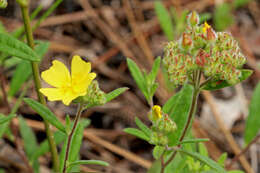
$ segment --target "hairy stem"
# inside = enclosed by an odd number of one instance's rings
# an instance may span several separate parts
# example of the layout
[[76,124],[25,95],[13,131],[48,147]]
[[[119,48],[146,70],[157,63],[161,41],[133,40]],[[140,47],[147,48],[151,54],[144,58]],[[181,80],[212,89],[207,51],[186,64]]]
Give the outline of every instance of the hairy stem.
[[[198,97],[200,92],[200,87],[201,71],[200,72],[199,70],[194,73],[194,79],[195,79],[193,87],[194,87],[192,99],[192,102],[190,110],[189,109],[188,119],[185,125],[184,129],[180,138],[179,142],[182,142],[187,133],[188,130],[192,121],[193,115],[194,115],[196,110]],[[177,153],[176,149],[173,154],[171,156],[165,163],[161,165],[161,173],[164,173],[164,170],[169,163],[174,159]],[[180,144],[177,146],[180,147]]]
[[82,112],[84,108],[84,104],[80,104],[78,107],[78,108],[74,124],[73,125],[72,129],[68,137],[68,142],[66,148],[66,152],[64,162],[63,173],[66,173],[67,164],[66,163],[68,159],[69,155],[69,154],[71,143],[72,138],[78,123]]
[[[54,170],[56,172],[58,172],[59,168],[59,161],[58,154],[55,141],[54,140],[53,132],[51,131],[50,126],[48,122],[44,120],[45,129],[47,136],[51,152]],[[20,5],[22,13],[23,19],[26,35],[27,41],[29,46],[33,49],[34,49],[34,42],[32,30],[30,23],[30,20],[28,6]],[[37,93],[38,99],[41,104],[46,105],[46,102],[44,97],[39,91],[39,90],[41,87],[39,71],[38,63],[36,62],[31,62],[32,69],[33,73],[33,77],[36,91]]]

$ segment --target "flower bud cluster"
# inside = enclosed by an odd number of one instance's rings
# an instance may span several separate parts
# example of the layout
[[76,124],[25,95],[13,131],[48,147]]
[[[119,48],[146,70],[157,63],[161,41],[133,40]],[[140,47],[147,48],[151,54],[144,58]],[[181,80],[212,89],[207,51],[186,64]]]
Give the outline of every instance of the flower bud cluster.
[[240,69],[246,61],[245,58],[241,52],[237,42],[231,35],[225,32],[220,32],[216,33],[212,28],[212,27],[205,22],[204,24],[198,25],[199,18],[196,12],[193,12],[187,17],[188,23],[186,30],[178,41],[173,41],[169,42],[165,48],[164,52],[164,56],[163,63],[167,71],[170,81],[172,81],[174,85],[183,85],[186,81],[191,79],[192,74],[195,70],[199,70],[204,73],[205,76],[210,77],[216,80],[226,80],[228,83],[233,84],[239,82],[239,78],[241,75]]
[[151,128],[152,129],[152,133],[150,139],[150,143],[157,145],[165,146],[166,145],[169,143],[169,137],[168,139],[169,134],[173,133],[177,128],[177,127],[174,121],[170,119],[168,115],[162,112],[161,107],[157,105],[155,105],[154,107],[153,105],[152,111],[149,116],[149,118],[152,122],[153,124]]
[[106,99],[105,94],[99,87],[98,82],[95,80],[89,85],[87,93],[85,96],[81,96],[74,101],[87,104],[93,106],[102,105],[106,103]]

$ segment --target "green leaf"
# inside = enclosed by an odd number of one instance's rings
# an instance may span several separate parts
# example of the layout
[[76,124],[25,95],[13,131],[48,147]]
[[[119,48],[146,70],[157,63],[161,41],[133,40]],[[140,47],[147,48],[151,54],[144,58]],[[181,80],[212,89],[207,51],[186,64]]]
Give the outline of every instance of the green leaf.
[[[231,86],[234,86],[230,84],[225,81],[219,81],[213,80],[211,81],[210,81],[205,85],[202,87],[202,89],[207,90],[216,90]],[[241,70],[242,74],[241,77],[238,79],[241,80],[237,83],[239,83],[245,80],[249,77],[250,77],[253,72],[252,70],[243,69]]]
[[195,139],[185,139],[181,142],[178,143],[180,144],[193,143],[206,142],[210,140],[207,138],[197,138]]
[[174,29],[171,17],[169,13],[162,3],[159,1],[155,1],[155,11],[159,21],[161,27],[166,36],[167,36],[168,40],[173,40],[174,38]]
[[15,114],[11,114],[7,116],[4,116],[4,115],[0,113],[1,117],[0,118],[0,124],[3,124],[10,121],[10,120],[16,116]]
[[199,143],[199,153],[204,156],[208,156],[208,152],[207,149],[203,143]]
[[214,17],[213,19],[215,27],[217,31],[222,31],[224,30],[231,25],[234,21],[231,9],[231,5],[230,5],[227,3],[223,3],[219,5],[215,8]]
[[248,4],[251,0],[236,0],[232,1],[232,4],[234,8],[239,8],[244,6]]
[[109,102],[117,97],[124,92],[130,88],[124,87],[120,88],[118,88],[112,91],[107,94],[106,94],[105,98],[106,96],[106,102]]
[[160,158],[163,153],[165,149],[164,147],[160,146],[155,146],[153,150],[153,157],[157,160]]
[[199,153],[187,151],[182,149],[179,149],[175,150],[181,153],[185,154],[194,158],[207,165],[211,168],[215,170],[220,173],[226,173],[225,169],[220,166],[219,164],[207,157],[199,154]]
[[0,48],[1,52],[5,53],[9,55],[15,56],[22,59],[32,61],[40,61],[40,59],[36,53],[26,44],[9,35],[4,33],[0,33]]
[[135,122],[138,127],[143,131],[141,132],[145,132],[143,133],[148,137],[150,137],[151,133],[150,127],[149,129],[138,117],[135,117]]
[[[39,159],[37,158],[43,155],[49,151],[50,151],[49,143],[47,139],[45,139],[40,145],[34,153],[33,156],[34,159]],[[61,143],[65,140],[66,137],[64,133],[60,131],[56,131],[54,134],[54,140],[56,144],[57,145]]]
[[218,165],[219,163],[223,168],[225,165],[225,161],[227,158],[227,153],[223,153],[218,159],[217,163],[218,161]]
[[228,171],[228,173],[244,173],[244,171],[238,170],[231,170],[233,171]]
[[149,141],[149,137],[147,136],[146,135],[144,132],[138,129],[134,128],[125,128],[124,131],[125,132],[135,136],[139,138],[144,140]]
[[169,99],[167,101],[164,105],[162,109],[164,113],[166,113],[170,115],[172,114],[173,109],[177,103],[177,102],[179,99],[180,94],[181,96],[181,92],[178,92]]
[[[69,152],[68,163],[70,163],[76,161],[78,157],[80,148],[82,141],[84,130],[84,128],[90,124],[90,121],[87,119],[85,119],[80,121],[76,128],[73,136],[71,140],[71,146]],[[62,150],[60,154],[60,170],[62,173],[62,170],[64,166],[66,151],[68,140],[68,135],[63,145]],[[66,170],[68,171],[69,172],[71,168]]]
[[37,143],[36,136],[35,136],[33,131],[27,124],[25,120],[21,117],[19,117],[19,128],[24,144],[26,154],[28,157],[30,161],[31,160],[34,153],[37,149],[37,145],[38,145]]
[[152,83],[154,83],[154,82],[156,79],[159,69],[160,69],[161,59],[159,56],[154,62],[152,69],[148,76],[148,80]]
[[12,78],[11,80],[10,89],[8,93],[9,96],[14,96],[20,88],[25,81],[29,78],[32,73],[31,65],[30,62],[26,61],[22,61],[16,68]]
[[[30,62],[23,60],[18,64],[18,65],[16,68],[12,78],[9,92],[9,96],[14,96],[20,88],[25,81],[29,78],[32,73],[31,64]],[[38,44],[36,45],[35,50],[35,51],[42,60],[43,55],[48,51],[49,43],[47,42],[37,41]]]
[[57,118],[47,107],[36,101],[32,99],[28,98],[24,98],[24,102],[27,104],[35,111],[40,115],[41,115],[41,117],[47,121],[58,129],[65,133],[66,133],[66,130],[64,126]]
[[67,168],[69,169],[73,167],[73,166],[80,165],[85,165],[83,164],[88,165],[97,165],[104,166],[108,166],[110,165],[106,162],[98,160],[77,160],[79,161],[75,161],[70,163],[69,164]]
[[149,99],[147,91],[146,81],[144,77],[144,76],[139,68],[136,63],[129,58],[127,58],[127,61],[128,67],[130,71],[132,76],[137,84],[137,85],[144,95],[147,100],[148,102],[149,100]]
[[[9,122],[11,121],[8,121],[6,122],[2,124],[1,123],[0,134],[0,138],[2,138],[2,137],[6,132],[9,126]],[[6,116],[0,113],[0,120],[5,117],[6,117]]]
[[25,120],[21,117],[19,117],[19,128],[23,141],[25,149],[26,154],[30,162],[32,162],[33,167],[35,171],[35,172],[39,172],[39,163],[37,159],[34,159],[33,154],[34,156],[35,151],[37,151],[38,147],[37,140],[35,135],[33,131],[27,124]]
[[200,22],[199,23],[201,24],[205,22],[206,21],[210,20],[212,18],[212,14],[210,13],[206,13],[208,12],[200,14]]
[[170,137],[170,142],[169,146],[177,145],[185,126],[188,119],[188,116],[191,105],[192,99],[193,87],[190,85],[186,85],[185,84],[180,92],[179,96],[176,97],[178,98],[172,108],[172,111],[170,115],[169,113],[170,118],[177,124],[177,128],[175,132],[171,134],[170,133],[169,139]]
[[251,100],[251,102],[249,106],[249,114],[246,120],[245,133],[244,138],[244,142],[245,140],[246,146],[248,144],[255,138],[259,131],[260,127],[259,115],[260,109],[260,82],[259,82],[254,90]]

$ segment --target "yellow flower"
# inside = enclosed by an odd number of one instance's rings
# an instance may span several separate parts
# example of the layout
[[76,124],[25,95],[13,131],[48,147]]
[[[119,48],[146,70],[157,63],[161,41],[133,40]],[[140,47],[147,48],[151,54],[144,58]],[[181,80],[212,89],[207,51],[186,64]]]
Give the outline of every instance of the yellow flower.
[[210,24],[209,26],[207,22],[204,23],[203,32],[206,33],[209,28],[211,28]]
[[55,60],[51,63],[53,64],[48,70],[44,71],[41,73],[41,77],[49,84],[56,88],[41,88],[40,91],[42,93],[49,98],[48,99],[48,100],[53,101],[62,100],[62,102],[66,105],[70,105],[71,101],[80,96],[82,96],[86,95],[88,87],[96,76],[96,73],[90,73],[91,69],[91,63],[88,62],[88,63],[81,59],[80,56],[74,56],[72,60],[71,67],[71,74],[65,65],[62,62]]
[[152,108],[152,113],[154,118],[156,119],[160,119],[162,117],[161,108],[159,105],[154,105]]

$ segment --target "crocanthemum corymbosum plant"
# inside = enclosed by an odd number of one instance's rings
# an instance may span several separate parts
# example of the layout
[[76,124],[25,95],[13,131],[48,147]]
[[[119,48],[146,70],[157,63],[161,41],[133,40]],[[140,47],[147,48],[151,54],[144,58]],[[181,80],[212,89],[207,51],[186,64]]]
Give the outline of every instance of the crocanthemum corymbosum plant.
[[246,59],[242,53],[236,40],[228,32],[215,32],[213,28],[206,22],[203,24],[199,24],[199,17],[196,12],[192,12],[187,17],[187,27],[178,40],[169,42],[164,49],[164,56],[162,62],[163,67],[172,85],[176,86],[182,86],[181,90],[173,96],[161,107],[158,105],[153,105],[153,96],[158,85],[155,81],[156,76],[160,66],[160,58],[156,59],[152,70],[149,74],[140,71],[138,67],[132,60],[128,59],[128,66],[134,79],[150,105],[150,110],[148,117],[152,124],[149,128],[136,117],[136,123],[139,129],[131,128],[124,129],[126,132],[145,140],[155,146],[153,150],[153,156],[157,161],[148,172],[158,172],[162,173],[167,172],[201,172],[205,171],[218,172],[227,172],[223,167],[223,159],[226,155],[223,155],[218,163],[210,159],[205,152],[205,148],[198,151],[194,148],[201,146],[203,141],[207,141],[207,139],[194,139],[189,131],[196,110],[198,97],[202,90],[215,90],[234,85],[244,80],[250,76],[252,71],[241,68],[246,63]]
[[72,168],[81,164],[94,164],[106,166],[109,165],[105,162],[97,160],[78,160],[80,147],[83,135],[84,128],[89,124],[89,120],[80,120],[82,112],[88,108],[102,105],[110,101],[126,90],[128,88],[120,88],[111,92],[112,93],[105,94],[99,87],[97,80],[93,80],[96,78],[96,73],[91,72],[91,62],[86,62],[78,55],[72,57],[71,68],[70,72],[63,63],[57,60],[54,60],[51,67],[47,70],[42,72],[41,75],[42,79],[52,87],[46,88],[40,88],[40,92],[47,97],[49,101],[61,101],[64,105],[68,106],[72,103],[78,104],[78,109],[73,124],[68,116],[66,118],[66,125],[64,126],[47,107],[32,99],[28,98],[24,99],[27,104],[38,113],[47,121],[61,131],[65,133],[66,137],[59,159],[60,160],[59,167],[60,167],[59,171],[64,173],[72,171],[78,171],[78,168]]
[[[89,123],[88,119],[80,119],[81,113],[85,110],[92,107],[102,105],[110,101],[125,91],[128,88],[119,88],[107,94],[100,89],[96,79],[96,74],[91,72],[91,64],[85,61],[79,56],[72,57],[71,70],[70,72],[62,62],[54,60],[51,67],[42,73],[42,79],[52,86],[48,88],[42,88],[39,70],[39,64],[43,56],[48,50],[48,43],[41,41],[35,41],[33,35],[33,30],[38,27],[43,20],[50,15],[53,10],[63,1],[61,0],[56,0],[53,4],[47,11],[43,13],[39,20],[35,24],[33,28],[29,19],[33,19],[43,9],[39,6],[30,17],[29,11],[29,0],[17,0],[16,2],[20,5],[24,25],[23,28],[18,28],[14,33],[7,33],[4,27],[1,24],[0,31],[0,61],[1,69],[6,65],[8,60],[13,61],[15,65],[17,64],[15,71],[12,77],[10,89],[7,94],[2,87],[8,110],[8,115],[0,114],[0,138],[5,134],[11,134],[7,136],[14,142],[16,150],[26,167],[23,167],[23,172],[36,173],[40,171],[40,165],[38,161],[39,157],[50,151],[51,157],[52,172],[79,172],[79,165],[84,164],[95,164],[105,166],[109,165],[105,162],[96,160],[79,160],[80,156],[79,152],[83,136],[84,129]],[[16,113],[22,101],[30,83],[26,84],[14,106],[10,105],[8,95],[10,98],[14,97],[23,84],[25,84],[32,74],[35,87],[34,87],[38,97],[38,101],[26,97],[23,101],[27,104],[41,116],[43,120],[44,129],[46,133],[46,139],[38,145],[36,137],[32,129],[27,124],[22,116],[19,117],[19,132],[11,120],[16,117]],[[47,106],[45,97],[46,95],[49,101],[61,101],[67,106],[74,104],[78,104],[78,109],[74,123],[70,119],[68,115],[66,118],[66,124],[60,121]],[[25,32],[27,44],[17,39]],[[7,0],[0,0],[0,8],[5,8],[7,5]],[[61,152],[58,154],[58,144],[64,142]],[[22,142],[19,139],[19,134],[21,134]],[[51,128],[51,125],[58,129]],[[0,75],[4,75],[1,71]]]

